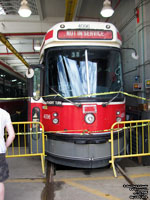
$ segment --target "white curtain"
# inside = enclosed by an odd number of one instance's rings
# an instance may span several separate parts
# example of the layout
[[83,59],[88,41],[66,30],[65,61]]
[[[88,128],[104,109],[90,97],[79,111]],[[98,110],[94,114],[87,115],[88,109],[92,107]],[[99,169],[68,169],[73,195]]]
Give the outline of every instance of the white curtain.
[[[62,91],[63,96],[68,97],[71,95],[71,91],[72,92],[72,96],[78,96],[86,94],[88,94],[87,81],[86,68],[85,61],[80,61],[78,65],[76,60],[73,60],[68,58],[64,56],[59,56],[57,64],[59,80],[59,85],[60,91]],[[92,62],[88,61],[89,75],[90,89],[90,93],[96,93],[97,83],[97,63]],[[65,67],[66,65],[66,68],[69,80],[67,80],[67,76],[66,74]],[[65,62],[65,66],[64,65]]]

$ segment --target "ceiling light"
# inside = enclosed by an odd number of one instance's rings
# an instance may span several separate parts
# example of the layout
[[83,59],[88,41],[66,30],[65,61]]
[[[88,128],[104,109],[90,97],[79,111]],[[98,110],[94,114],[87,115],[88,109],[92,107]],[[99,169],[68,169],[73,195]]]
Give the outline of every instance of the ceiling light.
[[21,5],[21,6],[18,12],[21,17],[29,17],[31,14],[32,13],[28,5],[28,4],[27,0],[22,0]]
[[40,41],[37,41],[34,45],[34,50],[36,51],[40,51],[41,46]]
[[111,17],[113,15],[114,11],[111,6],[111,4],[110,0],[105,0],[103,4],[103,7],[100,13],[103,17]]
[[40,46],[34,46],[34,50],[36,51],[40,51]]
[[0,4],[0,15],[6,15],[6,14],[2,6]]
[[12,82],[16,82],[17,80],[18,79],[13,79]]

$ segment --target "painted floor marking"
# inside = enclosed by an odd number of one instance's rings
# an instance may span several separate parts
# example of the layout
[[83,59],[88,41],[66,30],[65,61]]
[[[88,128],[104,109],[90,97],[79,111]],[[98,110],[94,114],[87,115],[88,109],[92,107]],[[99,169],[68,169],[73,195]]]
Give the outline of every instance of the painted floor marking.
[[109,200],[120,200],[122,199],[113,196],[109,194],[104,193],[98,190],[93,189],[78,183],[76,183],[72,181],[65,181],[66,184],[70,185],[79,189],[86,192],[90,193],[99,197],[102,197]]
[[4,182],[6,183],[45,183],[46,181],[46,179],[44,178],[21,178],[17,179],[9,179]]
[[[90,193],[99,197],[102,197],[109,200],[121,200],[121,199],[116,197],[109,194],[104,193],[98,190],[93,189],[78,183],[74,182],[75,181],[89,181],[104,180],[117,179],[113,176],[110,176],[106,177],[81,177],[83,178],[76,177],[78,178],[73,178],[61,179],[61,181],[63,181],[67,184],[77,188],[83,191]],[[129,176],[132,178],[137,178],[148,177],[150,176],[149,172],[148,174],[135,174]],[[124,179],[124,177],[122,176],[118,176],[118,179]]]
[[[57,180],[57,179],[54,181],[63,181],[67,184],[71,186],[75,187],[81,190],[89,193],[96,196],[109,200],[121,200],[121,199],[112,195],[105,193],[102,192],[98,190],[85,186],[82,184],[74,182],[75,181],[87,181],[106,180],[115,179],[113,180],[117,179],[112,176],[107,176],[109,177],[85,177],[69,178]],[[46,181],[46,179],[44,178],[23,178],[18,179],[9,179],[5,182],[8,183],[45,183]],[[147,174],[135,174],[128,176],[131,178],[137,178],[150,177],[150,173],[145,173]],[[124,179],[124,177],[122,176],[118,176],[118,179]]]
[[[69,178],[55,179],[55,181],[65,181],[63,182],[70,181],[87,181],[102,180],[109,180],[114,179],[115,181],[116,177],[115,179],[114,176],[110,176],[106,177],[85,177]],[[9,179],[4,182],[9,183],[16,183],[31,182],[44,182],[47,180],[44,178],[19,178],[17,179]],[[130,178],[135,178],[150,177],[150,173],[145,173],[147,174],[137,174],[129,175]],[[123,179],[125,178],[122,176],[118,176],[117,179]]]

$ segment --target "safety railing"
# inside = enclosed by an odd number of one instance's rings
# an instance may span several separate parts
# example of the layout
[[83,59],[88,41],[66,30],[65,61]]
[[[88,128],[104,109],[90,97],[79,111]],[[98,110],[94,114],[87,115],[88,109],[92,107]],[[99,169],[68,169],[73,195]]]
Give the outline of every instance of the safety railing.
[[[45,146],[44,131],[44,127],[42,123],[38,122],[14,122],[12,123],[16,134],[15,139],[12,144],[7,150],[6,155],[7,158],[18,157],[19,157],[40,156],[41,158],[42,172],[45,173]],[[6,131],[5,134],[5,139],[7,139],[8,135]]]
[[[110,163],[111,163],[113,168],[114,176],[117,177],[117,175],[115,167],[115,159],[122,158],[136,157],[145,156],[149,156],[150,154],[150,120],[136,120],[134,121],[127,121],[117,122],[112,125],[111,130],[111,138],[109,141],[111,144],[111,159]],[[117,134],[117,137],[114,137],[115,134]]]

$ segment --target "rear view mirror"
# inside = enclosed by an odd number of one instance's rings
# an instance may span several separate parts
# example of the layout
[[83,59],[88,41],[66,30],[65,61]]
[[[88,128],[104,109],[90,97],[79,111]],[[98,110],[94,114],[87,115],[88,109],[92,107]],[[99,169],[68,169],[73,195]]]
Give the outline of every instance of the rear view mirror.
[[27,79],[28,78],[32,78],[34,75],[34,70],[32,68],[28,68],[30,69],[27,69],[26,74]]
[[138,60],[139,57],[137,53],[136,52],[132,52],[131,56],[132,56],[133,59]]
[[133,51],[131,55],[132,58],[136,60],[138,60],[139,57],[136,51],[136,49],[132,48],[122,48],[122,50],[132,50]]

